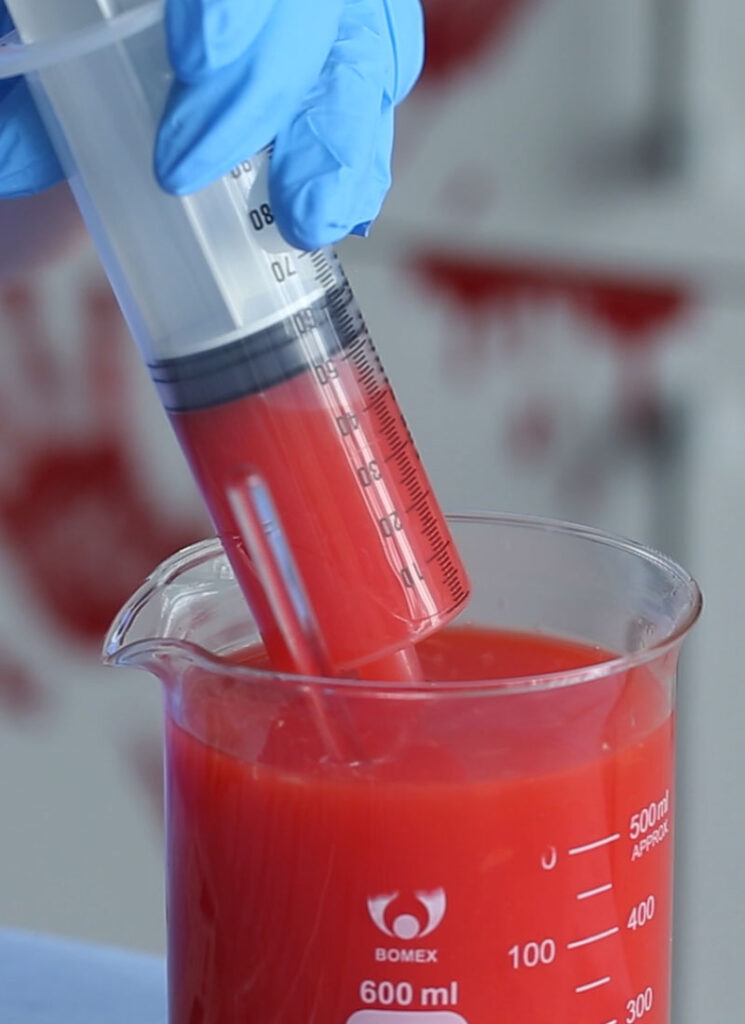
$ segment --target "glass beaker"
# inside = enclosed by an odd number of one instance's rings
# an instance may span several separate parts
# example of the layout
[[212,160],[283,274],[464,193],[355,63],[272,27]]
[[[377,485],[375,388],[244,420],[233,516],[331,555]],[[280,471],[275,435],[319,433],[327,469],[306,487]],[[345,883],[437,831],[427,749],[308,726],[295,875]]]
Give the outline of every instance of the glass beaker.
[[217,541],[200,543],[164,563],[123,608],[106,642],[109,663],[148,668],[164,683],[166,719],[167,883],[170,1024],[496,1024],[561,1024],[668,1021],[672,900],[674,696],[679,646],[701,610],[699,588],[683,570],[652,550],[581,527],[532,519],[466,516],[449,520],[474,586],[473,600],[459,622],[418,646],[429,682],[394,684],[292,677],[268,671],[242,596]]

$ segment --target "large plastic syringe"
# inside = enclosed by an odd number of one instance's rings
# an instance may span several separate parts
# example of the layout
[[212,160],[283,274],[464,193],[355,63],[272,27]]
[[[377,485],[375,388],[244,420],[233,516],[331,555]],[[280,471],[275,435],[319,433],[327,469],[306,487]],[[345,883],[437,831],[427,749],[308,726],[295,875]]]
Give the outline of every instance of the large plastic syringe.
[[167,195],[155,183],[151,161],[156,130],[171,80],[162,21],[162,4],[112,0],[6,0],[23,45],[5,45],[0,74],[25,72],[123,311],[198,482],[231,563],[259,625],[274,668],[314,673],[356,673],[371,678],[417,677],[415,643],[450,620],[462,607],[469,591],[463,569],[405,423],[338,260],[331,248],[308,253],[289,247],[275,225],[267,189],[268,151],[245,161],[208,188],[183,199]]

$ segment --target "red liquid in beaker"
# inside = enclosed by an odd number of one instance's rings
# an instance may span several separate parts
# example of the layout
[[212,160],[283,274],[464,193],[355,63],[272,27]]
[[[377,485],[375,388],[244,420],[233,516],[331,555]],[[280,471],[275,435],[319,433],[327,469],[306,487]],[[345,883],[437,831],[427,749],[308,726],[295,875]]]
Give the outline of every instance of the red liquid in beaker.
[[[192,679],[167,727],[169,985],[171,1024],[245,1024],[246,1020],[280,1024],[543,1024],[668,1019],[671,916],[673,733],[669,686],[674,668],[660,659],[595,681],[540,692],[488,695],[394,698],[353,687],[336,697],[324,691],[330,715],[353,735],[360,761],[348,766],[329,759],[305,695],[267,680],[265,706],[245,689]],[[607,659],[602,652],[546,636],[448,629],[418,645],[429,678],[463,680],[565,671]]]

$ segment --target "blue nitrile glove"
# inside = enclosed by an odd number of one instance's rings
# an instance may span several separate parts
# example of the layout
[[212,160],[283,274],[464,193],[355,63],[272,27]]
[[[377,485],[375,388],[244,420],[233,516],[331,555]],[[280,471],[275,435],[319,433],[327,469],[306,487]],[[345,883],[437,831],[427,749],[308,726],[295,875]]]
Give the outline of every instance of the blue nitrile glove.
[[[287,240],[303,248],[315,248],[353,233],[366,234],[389,188],[394,106],[408,93],[420,72],[423,54],[423,30],[420,0],[168,0],[166,18],[170,55],[176,77],[156,141],[155,172],[164,189],[181,195],[202,187],[275,140],[269,187],[277,221]],[[63,175],[23,81],[0,84],[0,198],[29,194],[58,182]],[[0,30],[10,31],[11,22],[0,1]]]
[[[24,79],[0,79],[0,198],[14,198],[40,191],[62,180],[63,174]],[[13,25],[5,6],[0,0],[0,39],[12,30]]]

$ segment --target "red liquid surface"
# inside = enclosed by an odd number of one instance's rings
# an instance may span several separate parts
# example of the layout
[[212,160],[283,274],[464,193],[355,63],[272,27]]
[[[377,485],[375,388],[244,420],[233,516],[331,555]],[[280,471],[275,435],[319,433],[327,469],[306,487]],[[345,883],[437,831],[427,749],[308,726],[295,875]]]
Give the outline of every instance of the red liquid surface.
[[[330,719],[357,760],[346,765],[330,756],[309,697],[272,680],[257,691],[224,679],[189,679],[167,724],[168,885],[170,1017],[172,1024],[583,1024],[639,1019],[658,1024],[668,1021],[671,891],[673,727],[669,695],[674,659],[554,691],[493,696],[384,698],[364,689],[322,695]],[[604,653],[550,637],[465,629],[444,631],[418,646],[426,676],[437,680],[486,679],[566,670],[606,659]]]

